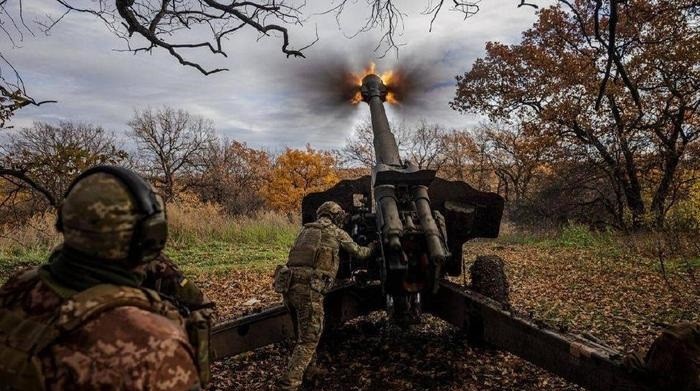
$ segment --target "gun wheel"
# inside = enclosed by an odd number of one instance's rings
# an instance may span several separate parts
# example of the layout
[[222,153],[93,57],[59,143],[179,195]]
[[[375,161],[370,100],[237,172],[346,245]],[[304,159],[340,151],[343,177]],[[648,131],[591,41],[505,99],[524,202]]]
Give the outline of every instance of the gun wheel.
[[507,307],[510,307],[509,294],[509,285],[504,268],[504,261],[498,256],[489,255],[487,256],[477,256],[476,260],[470,268],[471,280],[471,289],[498,302]]

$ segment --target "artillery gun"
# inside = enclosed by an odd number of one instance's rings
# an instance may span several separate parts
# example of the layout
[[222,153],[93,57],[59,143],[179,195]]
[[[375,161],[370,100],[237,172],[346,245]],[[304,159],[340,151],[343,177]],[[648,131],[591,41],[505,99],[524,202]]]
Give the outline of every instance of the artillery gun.
[[[447,276],[460,276],[463,272],[462,246],[471,238],[494,238],[498,236],[504,201],[498,194],[476,191],[466,183],[438,178],[434,170],[420,169],[410,162],[402,160],[384,109],[387,90],[380,77],[370,73],[362,79],[361,98],[370,106],[376,162],[371,175],[352,180],[343,180],[327,191],[309,194],[302,201],[302,218],[304,223],[315,221],[315,210],[325,201],[334,200],[350,213],[344,228],[361,245],[377,240],[381,250],[372,260],[361,262],[348,258],[342,259],[338,282],[325,298],[326,324],[332,327],[374,311],[386,310],[398,324],[418,322],[425,311],[463,329],[470,343],[507,351],[585,388],[598,391],[633,390],[645,391],[674,389],[693,390],[690,380],[679,380],[680,375],[668,372],[662,382],[657,374],[624,363],[622,354],[592,338],[566,333],[518,315],[511,311],[507,299],[507,285],[502,261],[496,257],[478,257],[476,261],[486,267],[471,268],[473,286],[467,288],[448,281]],[[213,359],[235,355],[294,337],[294,329],[288,312],[283,305],[276,305],[259,313],[220,323],[213,329],[211,346]],[[660,339],[653,343],[657,350],[664,350]],[[474,284],[486,280],[490,284]]]

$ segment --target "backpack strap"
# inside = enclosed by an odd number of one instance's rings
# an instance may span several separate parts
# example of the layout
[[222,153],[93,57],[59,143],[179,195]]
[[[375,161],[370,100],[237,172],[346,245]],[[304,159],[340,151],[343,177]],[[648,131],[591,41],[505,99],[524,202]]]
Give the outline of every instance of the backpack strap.
[[72,331],[88,321],[95,318],[102,313],[118,307],[131,306],[165,316],[169,319],[173,319],[172,315],[168,316],[169,312],[157,293],[146,289],[128,287],[110,284],[100,284],[75,294],[60,307],[59,314],[56,324],[64,333]]
[[0,312],[0,384],[6,385],[10,390],[43,390],[45,385],[44,378],[37,353],[44,349],[60,336],[60,332],[53,324],[32,320],[3,308]]
[[22,295],[26,291],[35,284],[38,277],[38,268],[35,267],[25,271],[12,278],[0,288],[0,306],[6,307],[12,305],[18,297]]

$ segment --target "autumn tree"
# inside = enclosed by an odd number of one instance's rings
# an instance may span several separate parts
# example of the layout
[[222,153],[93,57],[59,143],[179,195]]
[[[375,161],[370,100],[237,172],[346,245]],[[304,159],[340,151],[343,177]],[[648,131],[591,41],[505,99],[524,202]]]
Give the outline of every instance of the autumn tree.
[[559,5],[540,11],[537,24],[523,33],[522,43],[510,46],[493,42],[487,44],[485,57],[477,60],[470,71],[458,78],[457,94],[451,104],[457,111],[485,113],[494,121],[521,121],[556,137],[561,145],[574,155],[592,157],[596,168],[604,172],[615,192],[622,195],[620,200],[633,228],[643,227],[646,213],[651,211],[655,225],[662,225],[679,168],[683,165],[685,152],[698,138],[698,107],[700,103],[700,37],[693,6],[686,1],[655,1],[633,0],[624,2],[559,1]]
[[[133,117],[128,124],[131,128],[130,136],[135,140],[141,160],[144,165],[143,170],[149,174],[161,190],[165,200],[170,201],[175,195],[178,176],[184,176],[190,174],[196,169],[201,168],[203,154],[216,140],[212,122],[201,117],[192,115],[184,110],[177,110],[170,107],[164,107],[158,110],[150,108],[135,112]],[[187,181],[180,184],[186,187]]]
[[415,128],[411,129],[408,136],[406,150],[408,159],[422,169],[430,169],[439,170],[443,165],[446,159],[445,150],[445,145],[442,138],[446,134],[446,130],[438,124],[431,124],[422,119]]
[[[341,149],[337,151],[338,161],[341,165],[348,166],[357,166],[369,168],[373,167],[376,161],[374,151],[374,136],[371,121],[367,118],[354,127],[352,132]],[[400,150],[404,148],[408,141],[408,131],[404,124],[390,122],[390,127]]]
[[482,191],[491,191],[491,177],[492,172],[486,153],[486,146],[483,141],[478,138],[471,132],[463,130],[453,130],[442,135],[441,140],[444,157],[444,161],[438,174],[445,179],[465,181],[475,188]]
[[[8,142],[0,148],[0,181],[4,182],[3,188],[4,206],[10,208],[17,207],[13,201],[20,199],[32,201],[33,208],[42,208],[48,205],[55,207],[59,204],[70,182],[82,171],[97,164],[119,164],[127,158],[127,153],[117,146],[114,136],[98,126],[84,123],[62,122],[56,125],[36,121],[31,127],[10,133]],[[38,198],[27,198],[21,194],[37,195]]]
[[[439,124],[430,124],[424,120],[419,122],[417,126],[411,128],[402,123],[390,123],[391,130],[395,137],[402,158],[410,160],[421,168],[439,169],[444,160],[442,137],[446,132]],[[354,128],[351,136],[347,138],[344,146],[337,152],[340,163],[344,165],[370,167],[374,166],[376,160],[374,152],[374,139],[372,127],[370,120],[364,120]]]
[[229,214],[248,214],[261,209],[264,205],[265,201],[261,193],[263,186],[269,179],[272,166],[271,157],[267,152],[249,147],[244,143],[236,141],[223,140],[212,144],[203,152],[201,175],[200,173],[195,180],[196,190],[202,200],[215,202],[223,206]]
[[305,150],[288,148],[275,160],[269,180],[263,189],[263,193],[269,205],[273,208],[287,212],[295,212],[300,210],[302,198],[310,193],[325,190],[337,182],[339,178],[334,170],[335,160],[330,152],[314,150],[308,144]]
[[527,129],[527,124],[512,125],[501,123],[482,124],[478,132],[485,148],[484,155],[489,165],[500,181],[502,187],[501,192],[506,200],[510,202],[517,208],[530,194],[533,183],[536,179],[547,175],[555,142],[553,137],[545,135],[539,135],[537,129]]

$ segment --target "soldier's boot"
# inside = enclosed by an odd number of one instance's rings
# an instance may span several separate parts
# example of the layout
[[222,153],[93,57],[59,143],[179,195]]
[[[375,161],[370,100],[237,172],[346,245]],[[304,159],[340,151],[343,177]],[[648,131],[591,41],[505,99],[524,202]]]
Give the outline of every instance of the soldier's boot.
[[318,363],[314,360],[305,371],[304,380],[309,381],[323,377],[329,373],[328,370],[318,365]]
[[281,379],[277,384],[277,389],[281,391],[295,391],[299,389],[301,385],[295,385],[297,386],[292,385],[290,381],[285,377],[286,378]]
[[281,390],[296,390],[300,389],[304,378],[304,374],[309,364],[312,360],[317,342],[311,341],[313,342],[302,342],[297,344],[294,349],[291,356],[286,370],[279,384]]

